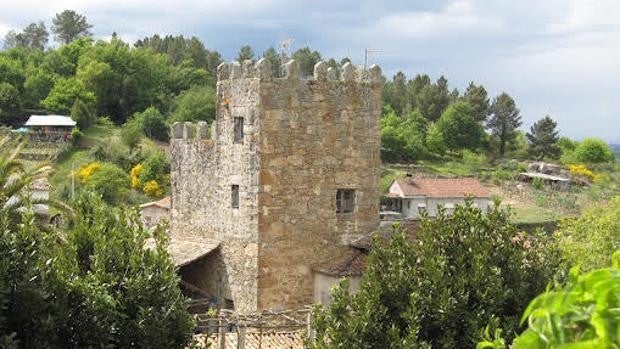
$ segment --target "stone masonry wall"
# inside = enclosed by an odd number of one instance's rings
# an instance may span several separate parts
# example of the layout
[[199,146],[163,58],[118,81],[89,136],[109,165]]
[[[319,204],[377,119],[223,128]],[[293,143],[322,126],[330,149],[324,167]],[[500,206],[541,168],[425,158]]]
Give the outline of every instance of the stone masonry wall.
[[[301,80],[297,63],[292,61],[285,65],[286,78],[271,78],[271,68],[262,59],[255,66],[251,62],[222,64],[218,69],[217,114],[212,130],[212,140],[206,139],[206,124],[198,125],[199,132],[192,132],[192,124],[174,124],[172,132],[172,212],[171,227],[174,236],[193,239],[210,238],[222,241],[222,254],[229,294],[239,311],[273,308],[295,308],[313,302],[313,271],[342,257],[348,249],[347,243],[353,238],[370,232],[378,227],[380,120],[380,70],[377,66],[364,73],[354,70],[350,63],[344,66],[338,80],[334,71],[321,62],[316,65],[314,80]],[[354,213],[336,214],[336,189],[356,189],[356,209]],[[244,117],[244,144],[233,144],[233,117]],[[239,209],[231,209],[231,184],[240,184],[241,200]]]
[[[172,162],[171,167],[172,191],[171,228],[173,238],[199,240],[205,238],[221,241],[220,251],[224,267],[220,272],[222,283],[220,289],[222,297],[234,300],[236,307],[241,311],[254,311],[257,305],[257,227],[258,159],[256,155],[254,132],[258,119],[254,117],[257,113],[258,90],[255,81],[248,80],[234,86],[230,92],[227,86],[218,86],[218,100],[225,101],[224,95],[234,94],[236,98],[227,99],[227,103],[218,103],[217,118],[211,127],[211,139],[207,139],[207,125],[203,123],[197,126],[190,123],[173,125],[171,145]],[[233,116],[244,116],[245,138],[243,144],[234,144],[233,139]],[[240,186],[240,208],[231,208],[231,186],[235,184]]]

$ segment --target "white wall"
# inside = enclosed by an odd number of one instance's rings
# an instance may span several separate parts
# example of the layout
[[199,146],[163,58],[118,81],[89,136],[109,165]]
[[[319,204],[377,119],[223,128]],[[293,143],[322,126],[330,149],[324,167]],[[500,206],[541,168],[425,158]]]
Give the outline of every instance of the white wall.
[[[420,217],[418,206],[420,204],[426,205],[427,212],[431,218],[437,216],[438,210],[438,206],[443,205],[450,212],[449,204],[454,206],[459,205],[465,205],[465,198],[403,198],[403,217],[406,219],[419,219]],[[478,207],[485,213],[489,205],[489,198],[474,198],[473,200],[474,206]]]
[[[332,287],[342,280],[342,278],[326,275],[321,273],[315,273],[314,280],[314,302],[326,305],[331,303],[332,300],[331,295],[331,291]],[[355,277],[348,277],[349,281],[349,292],[354,293],[358,291],[361,277],[357,276]]]

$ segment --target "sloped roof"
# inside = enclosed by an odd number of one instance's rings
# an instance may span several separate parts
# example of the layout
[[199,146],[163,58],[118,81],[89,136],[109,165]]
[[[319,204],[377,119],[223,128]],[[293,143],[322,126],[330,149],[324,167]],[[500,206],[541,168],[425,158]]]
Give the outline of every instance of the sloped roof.
[[367,255],[364,253],[358,251],[354,251],[351,255],[340,261],[326,268],[320,270],[320,272],[327,275],[339,277],[352,276],[361,276],[366,269],[367,263]]
[[25,126],[62,126],[73,127],[77,123],[68,116],[56,115],[31,115],[25,124]]
[[151,207],[149,206],[154,206],[166,209],[170,209],[171,207],[171,198],[172,197],[169,196],[165,197],[160,200],[147,203],[140,205],[140,208]]
[[[218,248],[220,244],[220,242],[216,240],[206,239],[202,239],[199,241],[176,238],[177,237],[171,237],[168,246],[168,251],[170,254],[176,267],[181,267],[191,263],[205,256]],[[155,239],[149,238],[146,242],[146,248],[155,248]]]
[[394,197],[401,197],[422,196],[436,198],[463,198],[468,196],[490,198],[490,193],[476,178],[413,178],[409,177],[395,180],[396,183],[402,191],[403,195],[395,193],[391,193],[387,196]]

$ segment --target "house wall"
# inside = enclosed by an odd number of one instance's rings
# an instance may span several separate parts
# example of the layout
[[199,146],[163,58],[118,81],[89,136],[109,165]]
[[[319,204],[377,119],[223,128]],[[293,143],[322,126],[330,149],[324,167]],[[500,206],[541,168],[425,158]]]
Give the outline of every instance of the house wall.
[[[435,217],[438,213],[438,208],[441,204],[446,208],[449,204],[456,205],[465,205],[465,198],[431,198],[421,197],[419,198],[403,198],[403,215],[405,219],[421,219],[418,208],[418,204],[425,204],[429,217]],[[485,211],[487,210],[489,203],[489,198],[473,198],[473,202],[475,206]]]
[[[331,292],[332,288],[344,278],[341,277],[331,276],[319,272],[314,274],[314,303],[318,303],[326,305],[332,303]],[[358,291],[360,286],[361,278],[360,276],[354,276],[346,278],[349,280],[349,292],[354,293]]]
[[144,223],[146,227],[151,227],[155,226],[159,223],[164,219],[169,220],[170,218],[170,210],[168,209],[153,205],[151,206],[143,207],[141,210],[141,216]]

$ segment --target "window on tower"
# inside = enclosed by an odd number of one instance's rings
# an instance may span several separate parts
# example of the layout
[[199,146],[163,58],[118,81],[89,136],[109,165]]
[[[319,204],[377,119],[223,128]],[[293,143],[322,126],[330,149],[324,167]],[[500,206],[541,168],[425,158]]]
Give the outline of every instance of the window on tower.
[[338,189],[336,195],[336,213],[349,213],[354,212],[355,208],[355,190],[351,189]]
[[232,185],[231,188],[231,207],[237,209],[239,208],[240,196],[239,189],[239,185]]
[[234,117],[234,143],[242,144],[243,143],[244,133],[243,127],[244,123],[244,118],[242,117]]

